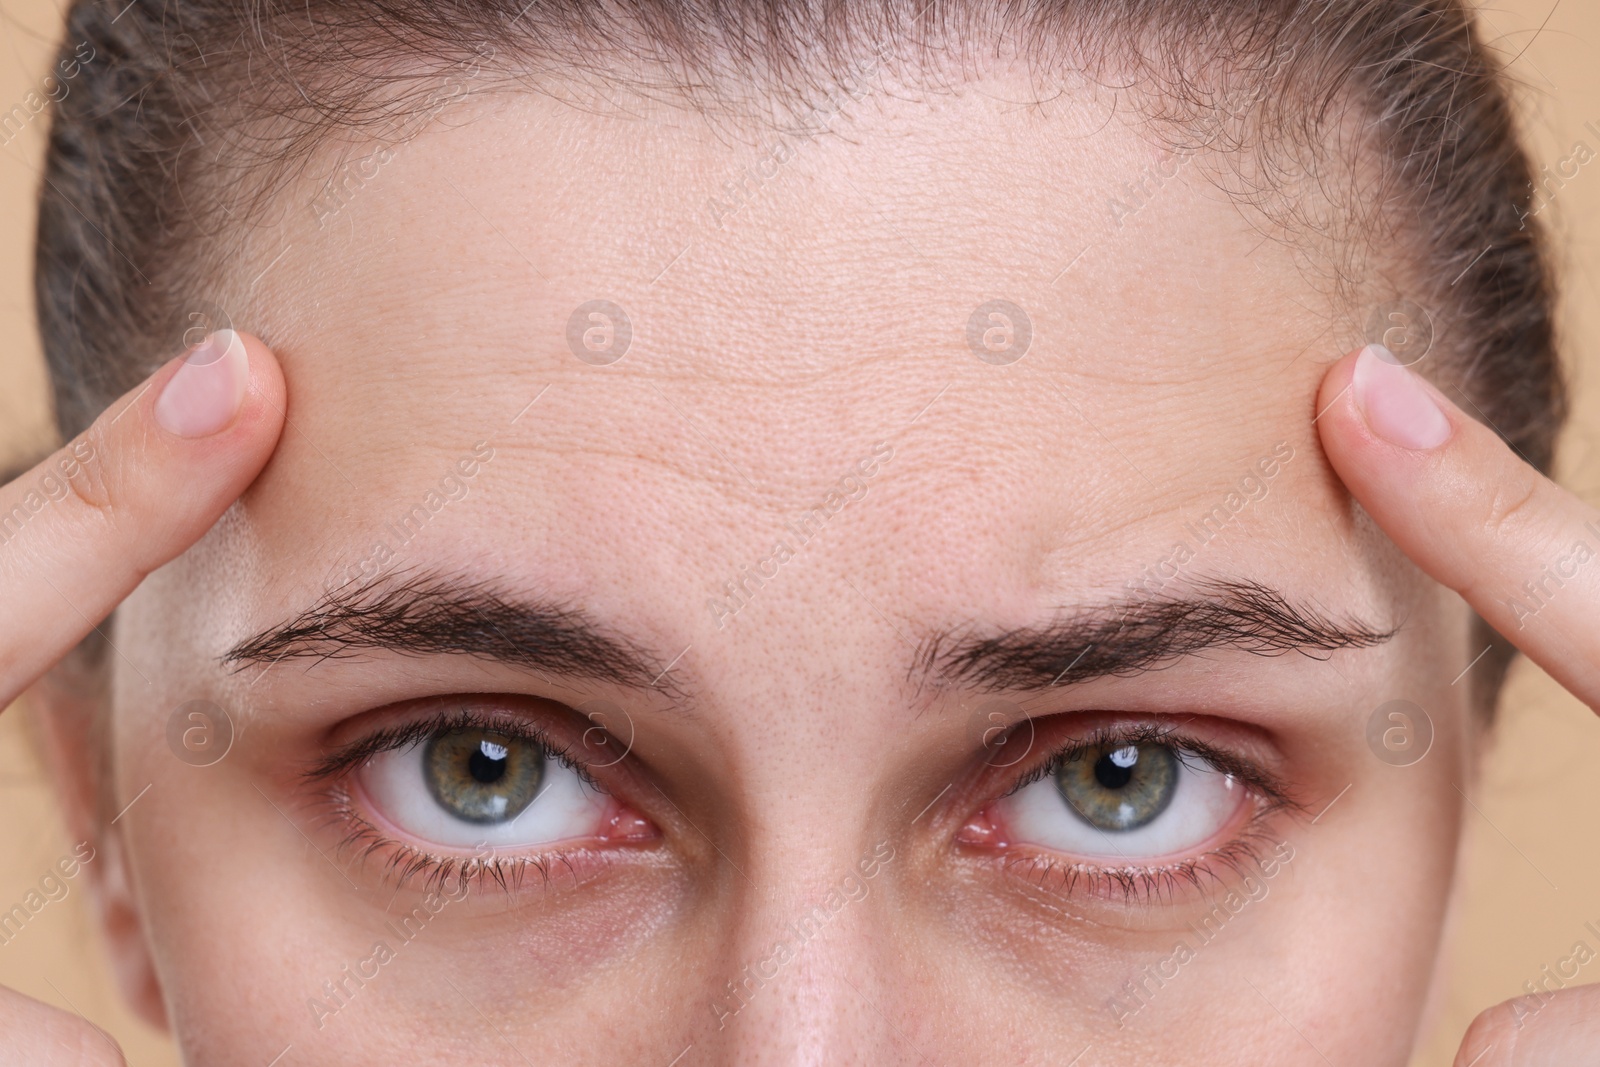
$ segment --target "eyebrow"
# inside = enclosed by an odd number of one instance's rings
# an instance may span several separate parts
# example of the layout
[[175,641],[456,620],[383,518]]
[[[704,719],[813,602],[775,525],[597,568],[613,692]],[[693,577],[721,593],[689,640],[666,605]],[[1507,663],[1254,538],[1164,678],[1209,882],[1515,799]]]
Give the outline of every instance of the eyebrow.
[[[1043,627],[1019,628],[980,638],[947,630],[921,643],[912,670],[950,683],[998,691],[1024,691],[1076,684],[1100,677],[1134,675],[1207,650],[1233,649],[1267,657],[1296,652],[1314,658],[1337,650],[1373,647],[1391,639],[1399,628],[1379,629],[1352,619],[1335,619],[1310,606],[1297,606],[1267,586],[1252,581],[1218,580],[1196,584],[1194,593],[1184,597],[1128,598],[1067,613]],[[420,656],[454,654],[480,656],[549,675],[601,680],[637,689],[657,688],[667,673],[657,656],[627,638],[610,632],[578,610],[551,602],[512,598],[488,584],[423,575],[336,590],[286,623],[268,628],[232,646],[221,661],[237,669],[289,659],[339,659],[371,649]]]
[[334,659],[351,657],[369,649],[419,656],[458,654],[479,656],[550,675],[601,680],[639,689],[654,688],[666,673],[655,656],[627,638],[608,631],[578,610],[552,602],[513,598],[489,583],[455,580],[436,575],[413,575],[334,590],[286,623],[274,626],[233,645],[222,657],[223,664],[236,669],[288,659]]
[[1197,583],[1189,595],[1120,600],[1067,612],[1043,627],[1015,629],[978,637],[947,631],[925,640],[919,648],[912,672],[962,686],[998,691],[1026,691],[1075,684],[1102,677],[1135,675],[1209,650],[1237,650],[1261,656],[1277,656],[1292,652],[1323,660],[1335,650],[1369,648],[1390,640],[1399,627],[1380,629],[1351,618],[1334,618],[1311,606],[1293,604],[1277,591],[1255,581],[1210,580]]

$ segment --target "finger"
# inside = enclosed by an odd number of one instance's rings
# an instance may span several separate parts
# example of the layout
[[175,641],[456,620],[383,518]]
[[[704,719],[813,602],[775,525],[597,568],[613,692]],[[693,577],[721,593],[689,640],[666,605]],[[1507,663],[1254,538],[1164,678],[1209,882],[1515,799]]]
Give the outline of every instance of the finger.
[[1543,476],[1512,451],[1497,434],[1457,408],[1441,391],[1398,363],[1382,346],[1369,346],[1338,361],[1325,377],[1319,394],[1317,422],[1324,450],[1343,483],[1390,538],[1427,574],[1455,590],[1496,629],[1587,704],[1600,711],[1600,589],[1600,513]]
[[87,431],[0,492],[0,709],[99,624],[147,575],[197,541],[258,474],[275,446],[283,421],[285,387],[275,358],[259,340],[231,331],[219,331],[185,355],[170,362],[141,387],[111,406]]
[[1454,1067],[1600,1067],[1600,986],[1589,985],[1516,998],[1479,1013],[1467,1031],[1454,1062]]
[[0,1067],[124,1067],[125,1060],[117,1043],[104,1032],[81,1017],[61,1010],[6,988],[0,988]]

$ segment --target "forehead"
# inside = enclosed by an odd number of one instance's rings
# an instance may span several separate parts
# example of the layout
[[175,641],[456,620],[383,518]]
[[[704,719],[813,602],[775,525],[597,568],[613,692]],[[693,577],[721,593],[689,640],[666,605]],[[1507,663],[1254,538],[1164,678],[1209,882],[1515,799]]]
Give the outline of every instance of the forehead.
[[[1221,507],[1230,531],[1206,542],[1202,570],[1351,592],[1343,602],[1368,600],[1370,568],[1351,546],[1348,510],[1315,446],[1312,397],[1323,367],[1350,342],[1346,325],[1302,264],[1301,249],[1217,189],[1214,158],[1176,153],[1088,93],[1027,107],[1028,87],[1001,81],[930,99],[867,86],[812,115],[827,133],[710,123],[682,111],[581,110],[530,93],[451,103],[410,141],[359,150],[285,196],[286,220],[241,261],[251,321],[277,349],[289,375],[292,428],[244,510],[251,536],[226,542],[284,580],[256,591],[263,613],[288,611],[386,546],[404,567],[489,568],[586,603],[708,622],[706,603],[814,521],[821,530],[798,579],[763,599],[813,608],[832,600],[846,578],[919,615],[1018,622],[1047,603],[1115,590],[1197,540],[1195,521]],[[469,475],[449,472],[482,441],[494,452]],[[430,510],[413,537],[402,519],[420,503]]]

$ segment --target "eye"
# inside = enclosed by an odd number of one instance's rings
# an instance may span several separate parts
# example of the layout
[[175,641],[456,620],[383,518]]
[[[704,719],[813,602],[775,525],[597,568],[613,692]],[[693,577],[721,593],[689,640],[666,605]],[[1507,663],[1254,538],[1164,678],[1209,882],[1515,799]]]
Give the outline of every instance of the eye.
[[432,736],[376,753],[359,768],[356,776],[378,813],[405,832],[434,845],[469,848],[485,843],[495,846],[530,846],[601,835],[608,825],[610,799],[537,739],[491,728],[457,727],[437,731]]
[[1236,776],[1219,770],[1205,758],[1165,742],[1110,740],[1068,750],[1038,777],[999,802],[996,813],[1010,843],[1036,845],[1076,856],[1141,862],[1199,851],[1235,822],[1251,796]]

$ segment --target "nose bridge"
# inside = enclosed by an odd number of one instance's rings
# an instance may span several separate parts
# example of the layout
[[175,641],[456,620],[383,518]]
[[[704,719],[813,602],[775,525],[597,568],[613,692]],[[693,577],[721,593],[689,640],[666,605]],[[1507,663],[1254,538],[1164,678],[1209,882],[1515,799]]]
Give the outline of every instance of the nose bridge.
[[[893,933],[883,907],[895,850],[887,841],[858,853],[834,849],[807,862],[803,888],[783,887],[774,892],[751,892],[752,905],[738,919],[737,958],[729,961],[725,979],[715,986],[714,1029],[723,1063],[767,1067],[800,1067],[804,1065],[894,1064],[918,1062],[903,1036],[897,1033],[894,971],[901,956],[891,944]],[[794,866],[787,867],[791,887],[796,884]]]
[[907,861],[882,799],[901,757],[894,742],[898,695],[877,679],[860,677],[848,641],[836,647],[836,671],[823,675],[780,645],[760,649],[770,670],[739,693],[740,707],[785,709],[783,715],[735,715],[730,760],[747,770],[735,805],[744,832],[730,856],[742,868],[733,880],[737,901],[729,909],[705,1021],[709,1061],[729,1065],[783,1066],[917,1063],[896,1031],[908,1007],[893,1002],[905,989],[894,977],[908,966],[891,909],[892,881]]

